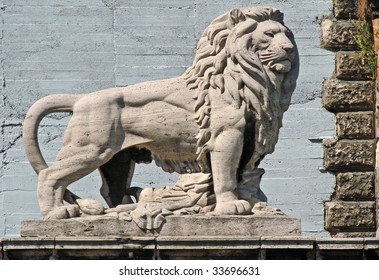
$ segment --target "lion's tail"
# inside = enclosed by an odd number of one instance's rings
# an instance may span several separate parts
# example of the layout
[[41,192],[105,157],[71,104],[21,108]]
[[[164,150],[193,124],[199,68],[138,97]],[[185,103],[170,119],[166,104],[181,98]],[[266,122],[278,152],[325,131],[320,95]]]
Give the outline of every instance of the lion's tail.
[[48,167],[45,160],[42,155],[39,145],[38,140],[38,128],[41,121],[45,116],[51,113],[58,112],[72,112],[75,102],[79,100],[83,95],[65,94],[58,94],[54,95],[47,96],[39,100],[35,103],[32,106],[28,111],[25,118],[23,126],[23,139],[24,147],[29,161],[36,173],[39,174],[40,171]]

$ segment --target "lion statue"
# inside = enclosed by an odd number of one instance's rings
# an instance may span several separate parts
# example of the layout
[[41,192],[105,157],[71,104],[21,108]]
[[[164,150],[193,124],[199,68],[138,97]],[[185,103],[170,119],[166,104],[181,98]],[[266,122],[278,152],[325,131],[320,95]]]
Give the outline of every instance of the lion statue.
[[[23,140],[28,159],[38,175],[38,199],[42,215],[46,219],[61,219],[78,216],[79,210],[77,204],[64,204],[64,200],[71,202],[77,197],[67,190],[67,186],[99,168],[103,181],[101,192],[110,207],[114,207],[120,204],[130,202],[130,185],[135,163],[148,163],[153,161],[165,171],[182,174],[195,173],[211,173],[213,180],[213,188],[216,204],[212,213],[218,215],[251,214],[251,204],[238,196],[237,186],[244,172],[254,170],[265,155],[274,151],[282,121],[283,114],[289,107],[291,96],[295,88],[299,67],[298,53],[292,33],[283,23],[283,15],[279,10],[268,7],[235,9],[216,18],[204,31],[198,43],[194,62],[182,76],[164,80],[151,81],[125,87],[108,89],[86,94],[58,94],[45,97],[36,102],[27,112],[23,128]],[[54,162],[48,167],[41,153],[38,142],[38,128],[41,120],[48,114],[55,112],[71,112],[72,116],[65,131],[63,145]]]

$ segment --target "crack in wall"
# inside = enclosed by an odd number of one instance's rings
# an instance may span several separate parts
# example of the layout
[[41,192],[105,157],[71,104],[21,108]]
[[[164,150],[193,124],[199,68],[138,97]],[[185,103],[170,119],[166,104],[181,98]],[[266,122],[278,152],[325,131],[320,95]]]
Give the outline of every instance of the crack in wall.
[[22,138],[22,132],[20,132],[17,136],[6,144],[3,144],[3,146],[1,150],[0,149],[0,154],[4,154],[5,153],[9,150],[18,143],[16,142]]
[[[16,192],[22,191],[23,192],[33,192],[35,191],[25,188],[10,188],[12,189],[8,189],[0,190],[0,194]],[[2,177],[1,175],[0,177]]]
[[42,141],[43,145],[46,145],[52,142],[60,137],[59,135],[51,135],[49,132],[46,136],[47,138]]
[[[7,156],[6,156],[8,151],[13,148],[22,137],[22,132],[20,132],[14,139],[10,141],[6,144],[3,143],[3,145],[0,151],[0,155],[3,155],[1,160],[0,173],[0,177],[4,176],[3,175],[4,167],[5,167],[11,162],[7,160]],[[2,130],[2,132],[2,137],[4,134]]]
[[15,128],[22,127],[22,123],[5,123],[5,121],[2,122],[1,128],[2,142],[2,146],[0,150],[0,155],[2,154],[3,156],[1,162],[1,169],[2,171],[4,167],[9,164],[9,163],[6,158],[6,153],[17,144],[17,143],[22,137],[22,130],[18,132],[16,136],[11,140],[6,143],[5,144],[4,138],[5,132],[5,128]]
[[9,101],[8,96],[4,95],[3,98],[3,108],[6,108],[7,110],[5,114],[4,113],[4,118],[11,118],[24,119],[25,115],[24,109],[20,106],[15,104],[12,102],[14,100],[10,100]]

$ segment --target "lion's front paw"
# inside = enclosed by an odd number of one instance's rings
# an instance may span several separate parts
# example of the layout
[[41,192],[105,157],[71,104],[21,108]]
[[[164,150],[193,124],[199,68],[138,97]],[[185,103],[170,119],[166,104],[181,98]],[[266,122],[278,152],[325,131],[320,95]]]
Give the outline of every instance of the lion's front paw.
[[44,220],[55,219],[65,219],[73,217],[78,217],[80,213],[79,210],[79,206],[77,205],[64,205],[66,206],[62,206],[54,208],[44,215]]
[[224,202],[217,203],[215,209],[211,214],[214,215],[243,215],[250,214],[251,212],[251,206],[249,202],[245,200],[236,200],[232,201]]

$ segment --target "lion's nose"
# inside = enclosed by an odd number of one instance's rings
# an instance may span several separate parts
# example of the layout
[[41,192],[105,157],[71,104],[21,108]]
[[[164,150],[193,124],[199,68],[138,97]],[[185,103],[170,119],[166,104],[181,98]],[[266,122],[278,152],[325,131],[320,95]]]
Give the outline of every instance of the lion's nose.
[[282,49],[286,51],[287,52],[289,52],[293,50],[294,49],[294,45],[292,43],[288,42],[286,43],[281,45]]

